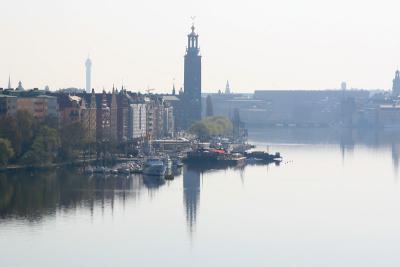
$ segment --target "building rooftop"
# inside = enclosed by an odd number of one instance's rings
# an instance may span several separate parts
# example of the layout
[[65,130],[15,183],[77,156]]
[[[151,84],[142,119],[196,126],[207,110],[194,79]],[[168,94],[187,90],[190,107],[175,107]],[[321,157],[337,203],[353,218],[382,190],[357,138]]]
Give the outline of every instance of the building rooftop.
[[0,97],[5,98],[18,98],[16,96],[1,94],[0,93]]
[[172,95],[165,95],[167,96],[162,96],[163,99],[167,101],[177,101],[181,100],[176,96]]

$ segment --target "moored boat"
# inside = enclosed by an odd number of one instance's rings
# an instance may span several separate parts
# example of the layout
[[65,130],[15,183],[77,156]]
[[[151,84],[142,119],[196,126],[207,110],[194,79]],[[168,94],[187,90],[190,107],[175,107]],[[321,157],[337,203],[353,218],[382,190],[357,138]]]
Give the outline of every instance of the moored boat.
[[165,175],[166,171],[166,166],[163,161],[163,160],[155,158],[151,158],[147,160],[144,167],[143,172],[144,175],[153,176],[158,176],[162,177]]

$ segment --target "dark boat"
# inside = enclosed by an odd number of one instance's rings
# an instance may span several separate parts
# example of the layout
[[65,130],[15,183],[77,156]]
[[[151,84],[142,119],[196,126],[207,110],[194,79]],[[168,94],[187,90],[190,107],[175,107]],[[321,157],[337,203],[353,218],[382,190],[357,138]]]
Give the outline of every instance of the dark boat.
[[279,162],[283,159],[282,158],[279,152],[278,152],[274,154],[270,154],[266,152],[262,151],[253,151],[251,152],[245,152],[244,155],[247,159],[255,159],[260,160],[267,163],[278,162]]
[[232,154],[228,153],[224,150],[218,149],[199,149],[194,151],[189,152],[184,160],[185,163],[190,164],[194,164],[226,166],[235,166],[245,161],[245,157],[240,154]]

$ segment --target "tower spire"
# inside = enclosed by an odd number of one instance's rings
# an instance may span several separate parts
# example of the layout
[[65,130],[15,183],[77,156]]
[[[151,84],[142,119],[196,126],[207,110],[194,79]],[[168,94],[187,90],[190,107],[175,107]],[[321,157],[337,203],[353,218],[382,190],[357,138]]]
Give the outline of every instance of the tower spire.
[[191,17],[193,21],[192,24],[191,28],[191,32],[188,35],[187,53],[192,53],[198,55],[199,53],[198,36],[199,38],[198,34],[195,33],[194,18],[196,17]]
[[230,94],[231,93],[230,88],[229,80],[227,80],[225,91],[225,94]]
[[172,95],[175,95],[176,94],[175,83],[175,79],[173,79],[173,86],[172,91]]

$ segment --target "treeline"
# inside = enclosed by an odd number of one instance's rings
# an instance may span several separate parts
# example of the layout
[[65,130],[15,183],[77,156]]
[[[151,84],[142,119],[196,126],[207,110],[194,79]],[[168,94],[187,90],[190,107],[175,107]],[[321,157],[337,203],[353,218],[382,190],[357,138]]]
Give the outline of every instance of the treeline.
[[14,116],[4,116],[0,117],[0,166],[5,166],[9,164],[32,165],[46,165],[57,162],[62,162],[76,159],[84,148],[86,144],[85,135],[85,131],[81,123],[77,122],[69,124],[59,128],[57,119],[53,117],[49,117],[42,121],[37,120],[32,114],[26,111],[20,111]]

